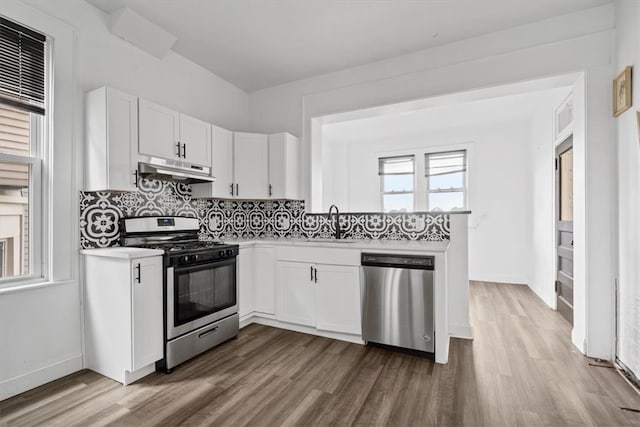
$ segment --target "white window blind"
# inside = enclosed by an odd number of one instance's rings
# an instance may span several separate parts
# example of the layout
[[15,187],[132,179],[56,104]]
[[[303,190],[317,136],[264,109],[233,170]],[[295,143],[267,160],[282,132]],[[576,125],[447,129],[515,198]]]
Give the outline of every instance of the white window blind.
[[415,207],[415,197],[414,193],[415,185],[415,160],[413,155],[407,155],[405,156],[400,156],[379,158],[379,175],[381,178],[381,188],[382,210],[385,212],[412,212]]
[[45,56],[46,36],[0,16],[0,103],[37,114],[44,115],[46,70],[45,65]]
[[447,211],[462,210],[466,208],[466,173],[467,167],[466,150],[458,150],[445,152],[429,153],[425,154],[425,176],[427,180],[427,198],[428,210],[433,211]]

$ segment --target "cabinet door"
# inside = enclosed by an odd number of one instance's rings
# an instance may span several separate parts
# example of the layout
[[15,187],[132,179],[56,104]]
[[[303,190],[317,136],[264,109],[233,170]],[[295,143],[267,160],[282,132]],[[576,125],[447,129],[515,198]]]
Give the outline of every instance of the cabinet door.
[[256,247],[254,250],[254,305],[255,311],[268,314],[275,314],[275,276],[274,249],[271,247]]
[[323,330],[361,335],[361,309],[360,282],[359,278],[360,268],[355,266],[343,266],[318,264],[318,282],[315,288],[315,299],[316,327]]
[[269,197],[276,199],[294,199],[298,198],[298,142],[296,137],[287,133],[269,134]]
[[315,306],[314,302],[315,282],[311,279],[313,264],[284,261],[278,261],[276,266],[277,274],[277,320],[308,326],[315,326],[316,322]]
[[263,134],[243,133],[234,133],[234,179],[236,186],[236,196],[245,199],[263,199],[268,197],[268,136]]
[[174,160],[179,158],[177,144],[179,140],[179,113],[165,107],[140,99],[139,102],[139,150],[140,154]]
[[223,128],[212,126],[212,148],[213,152],[212,161],[212,173],[216,180],[213,184],[213,197],[228,197],[232,196],[231,187],[233,184],[233,133]]
[[138,126],[137,98],[110,88],[107,91],[107,121],[108,171],[108,189],[121,189],[131,191],[137,190],[136,185]]
[[240,248],[237,260],[238,276],[239,308],[239,316],[242,317],[253,312],[254,310],[254,248]]
[[182,145],[182,151],[183,160],[190,163],[205,166],[211,166],[211,124],[180,113],[180,138],[179,140]]
[[131,262],[131,295],[132,341],[131,345],[132,351],[132,367],[134,371],[161,359],[163,355],[163,296],[162,257],[153,257],[136,259]]

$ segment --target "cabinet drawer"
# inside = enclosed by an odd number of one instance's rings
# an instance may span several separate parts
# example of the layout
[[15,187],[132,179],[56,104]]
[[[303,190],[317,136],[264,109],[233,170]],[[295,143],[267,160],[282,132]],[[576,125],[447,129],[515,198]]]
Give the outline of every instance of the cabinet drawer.
[[277,248],[276,255],[276,260],[300,262],[340,265],[347,265],[360,266],[360,249],[346,249],[330,247],[314,247],[292,246],[283,246]]

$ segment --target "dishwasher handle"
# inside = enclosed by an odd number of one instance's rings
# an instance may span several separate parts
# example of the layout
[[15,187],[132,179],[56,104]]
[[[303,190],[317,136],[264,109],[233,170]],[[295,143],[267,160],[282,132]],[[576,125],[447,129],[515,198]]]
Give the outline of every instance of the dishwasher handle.
[[434,270],[435,262],[435,256],[415,255],[393,254],[363,253],[361,255],[361,266],[413,269],[428,270]]

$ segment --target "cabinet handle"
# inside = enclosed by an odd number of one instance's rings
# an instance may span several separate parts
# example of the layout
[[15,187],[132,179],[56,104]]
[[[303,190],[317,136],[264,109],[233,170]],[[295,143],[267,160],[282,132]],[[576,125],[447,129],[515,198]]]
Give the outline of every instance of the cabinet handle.
[[230,195],[233,196],[234,196],[234,184],[232,184],[234,183],[230,184]]
[[177,157],[180,158],[181,156],[181,143],[178,141],[176,145],[177,147]]
[[239,196],[239,184],[237,183],[235,184],[236,188],[236,196]]
[[271,198],[272,194],[272,186],[273,185],[269,184],[268,189],[268,194]]
[[135,279],[140,285],[141,281],[141,266],[139,262],[135,267],[137,271],[137,277]]
[[310,268],[310,282],[311,280],[312,282],[314,277],[313,272],[314,269],[312,265]]
[[138,171],[137,169],[133,172],[134,178],[134,183],[135,187],[138,187],[138,180],[139,178]]
[[183,155],[182,157],[186,159],[186,143],[181,144],[183,145]]
[[317,271],[318,271],[316,267],[314,270],[315,270],[314,273],[314,280],[316,284],[318,282]]

